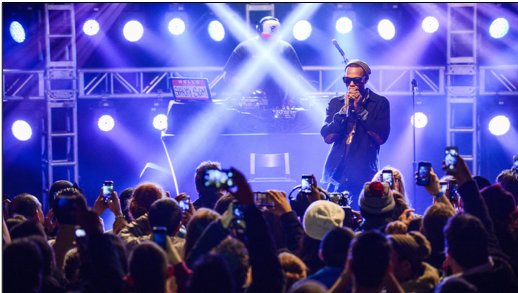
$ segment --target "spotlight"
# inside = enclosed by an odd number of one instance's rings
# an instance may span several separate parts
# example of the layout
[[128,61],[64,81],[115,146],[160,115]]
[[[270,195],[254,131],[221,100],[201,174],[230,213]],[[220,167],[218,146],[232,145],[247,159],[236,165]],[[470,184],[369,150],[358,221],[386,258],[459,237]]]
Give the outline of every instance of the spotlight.
[[100,117],[98,121],[98,125],[99,129],[106,132],[111,131],[114,127],[114,119],[109,115],[104,115]]
[[497,18],[497,19],[493,21],[490,27],[489,32],[490,30],[490,35],[494,38],[500,38],[504,37],[507,33],[509,29],[509,25],[508,21],[504,18]]
[[419,128],[423,128],[427,125],[428,119],[426,115],[424,113],[420,112],[416,112],[415,114],[416,120],[415,125],[414,123],[414,115],[412,115],[411,120],[411,124],[416,126],[414,127]]
[[489,129],[492,134],[496,136],[498,136],[506,134],[510,128],[510,122],[508,118],[502,115],[494,117],[490,122],[489,125]]
[[128,41],[135,42],[139,40],[143,35],[144,31],[142,24],[137,21],[133,20],[128,22],[127,22],[125,26],[124,25],[123,33],[125,37]]
[[167,127],[167,116],[164,114],[159,114],[155,116],[153,120],[153,126],[158,130],[165,130]]
[[311,34],[312,30],[311,24],[307,21],[303,20],[302,21],[298,21],[295,25],[293,29],[293,34],[296,39],[300,41],[306,40]]
[[216,41],[220,41],[224,38],[225,34],[225,30],[222,24],[218,21],[211,21],[208,27],[208,31],[211,38]]
[[433,33],[438,30],[439,26],[439,22],[438,21],[435,17],[431,16],[428,16],[423,20],[422,25],[423,30],[428,33]]
[[26,36],[25,31],[22,25],[17,21],[12,21],[14,22],[11,22],[9,30],[12,37],[17,43],[21,43],[25,40]]
[[341,18],[337,20],[336,25],[336,29],[339,33],[343,34],[347,34],[348,33],[352,30],[353,25],[351,20],[349,18],[345,17],[341,17]]
[[185,23],[182,19],[178,18],[173,18],[169,23],[168,28],[171,34],[176,35],[180,35],[185,31],[186,25],[185,27]]
[[32,129],[30,125],[25,121],[21,120],[18,120],[13,123],[12,128],[12,132],[15,137],[19,140],[22,141],[26,141],[31,138],[32,134]]
[[86,35],[92,36],[96,35],[99,31],[100,30],[100,26],[98,22],[96,20],[90,19],[85,22],[83,26],[83,30]]
[[391,39],[395,36],[395,28],[393,24],[390,20],[386,19],[384,19],[380,21],[378,25],[378,32],[381,37],[386,40],[390,40]]

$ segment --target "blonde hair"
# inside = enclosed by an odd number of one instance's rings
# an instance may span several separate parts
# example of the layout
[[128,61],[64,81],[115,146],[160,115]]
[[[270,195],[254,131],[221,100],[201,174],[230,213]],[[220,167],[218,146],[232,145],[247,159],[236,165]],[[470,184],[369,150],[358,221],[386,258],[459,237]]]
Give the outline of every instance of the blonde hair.
[[407,195],[405,189],[404,177],[403,177],[401,172],[397,169],[388,165],[387,165],[377,172],[372,179],[371,182],[377,181],[378,182],[383,182],[382,173],[385,170],[391,170],[393,174],[393,180],[397,180],[397,184],[399,193],[400,193],[403,200],[407,205],[409,209],[410,208],[412,207],[410,200]]

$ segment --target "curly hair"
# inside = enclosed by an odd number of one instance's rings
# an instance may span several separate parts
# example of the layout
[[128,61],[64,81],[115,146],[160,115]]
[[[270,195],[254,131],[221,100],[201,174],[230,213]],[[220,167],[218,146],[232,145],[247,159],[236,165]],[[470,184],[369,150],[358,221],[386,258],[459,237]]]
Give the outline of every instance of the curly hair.
[[161,198],[162,198],[162,190],[156,185],[152,183],[145,183],[139,185],[133,192],[129,205],[129,211],[132,217],[136,219],[147,213],[149,209],[153,202]]

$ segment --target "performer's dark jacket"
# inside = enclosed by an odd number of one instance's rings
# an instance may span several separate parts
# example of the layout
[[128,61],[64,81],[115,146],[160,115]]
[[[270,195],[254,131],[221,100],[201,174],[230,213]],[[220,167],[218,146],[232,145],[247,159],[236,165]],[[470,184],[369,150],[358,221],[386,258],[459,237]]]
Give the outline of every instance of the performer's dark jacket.
[[[386,98],[375,93],[371,90],[367,88],[365,92],[366,98],[362,106],[355,110],[355,113],[343,114],[338,113],[345,104],[345,96],[343,95],[331,99],[326,110],[326,116],[324,124],[321,130],[321,134],[325,141],[330,134],[335,134],[336,138],[327,157],[321,182],[328,183],[339,184],[338,179],[345,177],[350,182],[362,183],[371,180],[372,178],[379,169],[379,161],[380,145],[387,141],[390,131],[390,107],[389,102]],[[348,124],[353,125],[356,120],[355,132],[348,151],[346,141],[348,137]],[[344,170],[340,175],[334,173]],[[339,168],[341,163],[343,168]]]

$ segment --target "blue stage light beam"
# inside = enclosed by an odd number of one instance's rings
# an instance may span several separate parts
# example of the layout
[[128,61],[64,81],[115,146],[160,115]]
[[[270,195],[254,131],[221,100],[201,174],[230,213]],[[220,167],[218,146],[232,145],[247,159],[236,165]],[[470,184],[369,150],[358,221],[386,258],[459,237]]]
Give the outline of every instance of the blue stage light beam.
[[9,28],[12,38],[18,43],[23,43],[26,38],[26,34],[24,29],[22,25],[17,21],[12,21]]
[[340,34],[345,34],[349,33],[352,29],[353,28],[353,24],[351,20],[347,17],[342,17],[338,19],[336,23],[336,28],[337,32],[342,33]]
[[489,124],[489,129],[492,134],[496,136],[500,136],[506,134],[509,130],[511,125],[509,120],[506,116],[500,115],[498,116],[497,116],[492,119],[491,120]]
[[168,25],[168,29],[171,34],[175,35],[179,35],[183,34],[186,28],[185,22],[180,18],[173,18],[169,23]]
[[423,20],[422,25],[423,30],[428,33],[433,33],[437,31],[439,27],[439,22],[436,18],[432,16],[428,16]]
[[380,21],[378,25],[378,32],[381,37],[386,40],[390,40],[394,37],[396,32],[394,24],[389,20],[388,19],[384,19]]
[[91,36],[93,36],[99,33],[100,29],[100,25],[99,24],[96,20],[92,19],[88,20],[83,24],[83,31],[86,35]]
[[208,31],[211,38],[215,41],[222,41],[225,35],[225,30],[222,24],[218,21],[211,21],[208,26]]
[[492,23],[489,30],[491,36],[494,38],[498,39],[503,37],[508,33],[509,29],[509,25],[508,21],[504,18],[496,18]]
[[26,141],[30,139],[32,135],[32,129],[30,125],[25,121],[21,120],[18,120],[13,123],[12,128],[12,132],[15,137],[16,138],[21,141]]
[[127,22],[125,26],[124,25],[123,33],[126,39],[131,42],[135,42],[141,39],[144,33],[144,29],[141,23],[135,20],[134,20]]

